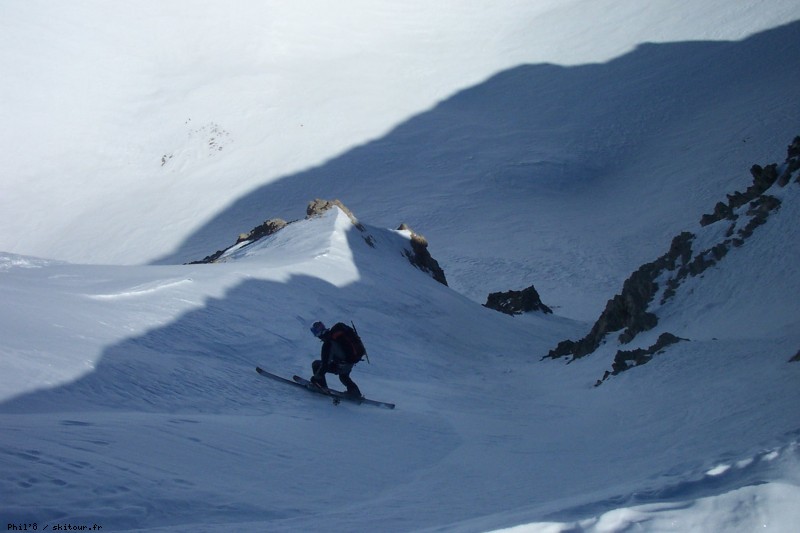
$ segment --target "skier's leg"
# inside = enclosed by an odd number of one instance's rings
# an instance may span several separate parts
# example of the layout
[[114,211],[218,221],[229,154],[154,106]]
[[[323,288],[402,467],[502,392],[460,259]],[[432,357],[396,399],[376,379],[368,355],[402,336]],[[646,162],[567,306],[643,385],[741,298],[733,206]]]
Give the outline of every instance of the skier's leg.
[[339,369],[339,378],[341,382],[347,389],[347,393],[356,396],[361,397],[362,395],[359,388],[354,381],[350,377],[350,373],[353,367],[345,367]]
[[325,372],[320,372],[322,365],[322,360],[316,360],[312,362],[312,367],[313,375],[310,381],[324,388],[328,388],[326,379]]

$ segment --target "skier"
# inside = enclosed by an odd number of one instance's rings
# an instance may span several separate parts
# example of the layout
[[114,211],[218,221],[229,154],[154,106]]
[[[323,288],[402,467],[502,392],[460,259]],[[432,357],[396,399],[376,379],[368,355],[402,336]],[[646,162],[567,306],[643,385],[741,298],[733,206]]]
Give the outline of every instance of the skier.
[[363,344],[354,329],[342,323],[338,323],[328,330],[321,321],[317,321],[310,328],[312,333],[323,342],[320,359],[312,362],[313,377],[309,380],[317,386],[327,389],[326,373],[338,374],[340,382],[347,388],[347,394],[359,398],[363,398],[360,390],[350,377],[353,367],[366,353]]

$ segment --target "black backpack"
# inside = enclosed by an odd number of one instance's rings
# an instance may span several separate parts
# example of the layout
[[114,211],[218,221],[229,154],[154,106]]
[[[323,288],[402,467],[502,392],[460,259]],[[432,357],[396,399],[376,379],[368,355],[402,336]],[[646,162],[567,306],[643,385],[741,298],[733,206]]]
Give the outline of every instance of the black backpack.
[[338,343],[345,353],[347,363],[354,364],[360,361],[367,353],[363,343],[356,330],[354,325],[352,327],[340,322],[330,328],[330,338]]

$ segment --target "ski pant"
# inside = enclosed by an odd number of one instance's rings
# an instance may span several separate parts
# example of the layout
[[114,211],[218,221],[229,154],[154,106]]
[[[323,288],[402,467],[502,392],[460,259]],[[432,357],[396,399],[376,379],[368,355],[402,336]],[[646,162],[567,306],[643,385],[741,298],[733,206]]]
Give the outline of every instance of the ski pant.
[[360,391],[358,387],[350,377],[353,365],[351,364],[332,362],[326,368],[322,369],[323,363],[320,359],[312,362],[312,370],[315,376],[317,376],[322,385],[327,388],[327,381],[325,377],[326,372],[338,375],[340,382],[346,387],[348,392],[360,395]]

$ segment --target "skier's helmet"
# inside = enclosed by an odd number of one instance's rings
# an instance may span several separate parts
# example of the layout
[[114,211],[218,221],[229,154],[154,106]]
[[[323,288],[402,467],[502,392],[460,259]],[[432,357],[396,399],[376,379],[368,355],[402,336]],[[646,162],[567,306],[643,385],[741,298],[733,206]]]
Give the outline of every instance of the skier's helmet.
[[319,338],[327,329],[324,324],[320,321],[317,321],[312,325],[310,329],[312,333],[314,336]]

